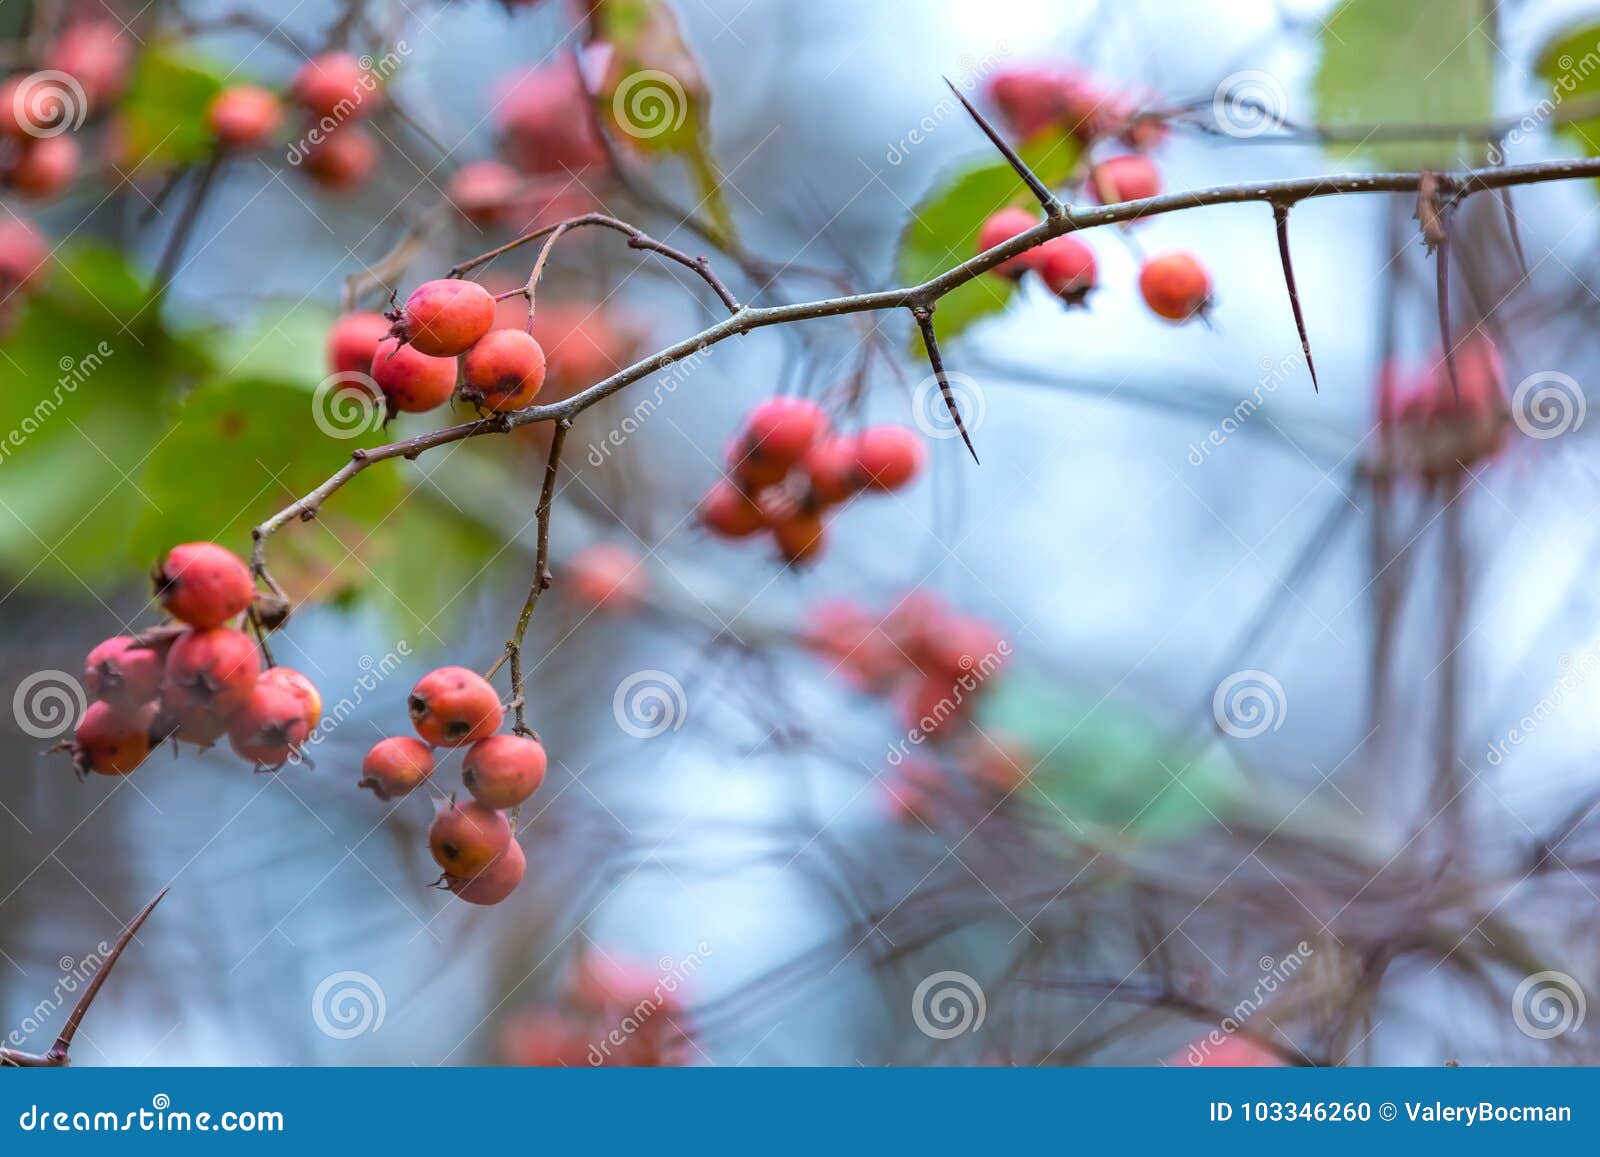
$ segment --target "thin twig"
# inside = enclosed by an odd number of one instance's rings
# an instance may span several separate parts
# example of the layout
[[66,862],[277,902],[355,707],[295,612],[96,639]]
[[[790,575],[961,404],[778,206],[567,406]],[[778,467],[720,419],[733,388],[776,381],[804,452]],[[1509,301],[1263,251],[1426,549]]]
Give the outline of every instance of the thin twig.
[[1320,391],[1292,263],[1288,230],[1289,205],[1285,204],[1274,204],[1273,209],[1278,246],[1285,283],[1294,318],[1315,392]]
[[1054,218],[1062,216],[1065,210],[1061,202],[1023,160],[1017,152],[975,107],[949,78],[945,77],[945,83],[993,144],[1033,193],[1048,216]]
[[966,427],[947,377],[932,320],[933,306],[913,306],[911,311],[918,325],[925,348],[945,405],[975,463],[980,462]]

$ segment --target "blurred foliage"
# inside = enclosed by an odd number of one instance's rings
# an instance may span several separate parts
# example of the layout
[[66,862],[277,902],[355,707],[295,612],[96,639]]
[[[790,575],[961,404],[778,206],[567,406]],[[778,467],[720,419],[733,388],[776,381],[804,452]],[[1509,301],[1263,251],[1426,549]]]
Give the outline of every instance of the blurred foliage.
[[[1600,24],[1588,23],[1557,34],[1538,55],[1535,68],[1538,75],[1550,82],[1551,100],[1557,106],[1570,96],[1590,100],[1600,97],[1600,62],[1595,58],[1600,51]],[[1558,125],[1556,130],[1576,142],[1586,156],[1600,155],[1600,116],[1589,116]]]
[[215,145],[204,119],[207,106],[224,85],[226,71],[201,60],[194,53],[178,45],[157,43],[145,47],[138,55],[130,86],[119,106],[123,136],[121,144],[127,164],[135,167],[148,163],[183,165],[205,160]]
[[[1314,84],[1317,120],[1326,125],[1379,123],[1388,126],[1483,123],[1493,114],[1493,67],[1496,54],[1491,0],[1344,0],[1321,27],[1322,59]],[[1360,150],[1389,168],[1442,168],[1481,163],[1486,153],[1485,141],[1397,141],[1384,138],[1361,145]]]
[[[899,241],[898,273],[905,284],[920,283],[977,254],[978,230],[993,212],[1011,205],[1038,206],[1032,194],[1004,158],[973,164],[942,180],[917,204]],[[1015,283],[997,276],[976,278],[941,299],[934,312],[935,330],[941,338],[952,338],[979,319],[1002,310],[1015,291]],[[1025,162],[1048,185],[1056,188],[1069,182],[1081,156],[1076,140],[1063,134],[1037,138],[1017,150]]]

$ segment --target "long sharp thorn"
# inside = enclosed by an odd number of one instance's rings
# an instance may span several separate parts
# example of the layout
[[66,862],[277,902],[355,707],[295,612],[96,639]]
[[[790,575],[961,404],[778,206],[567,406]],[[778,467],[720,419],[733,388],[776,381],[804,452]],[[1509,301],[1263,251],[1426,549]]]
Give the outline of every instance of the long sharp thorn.
[[1273,207],[1279,253],[1287,292],[1315,393],[1320,390],[1292,264],[1288,227],[1289,206],[1278,202]]
[[124,930],[115,943],[99,970],[92,979],[71,1012],[49,1055],[64,1061],[81,1022],[105,981],[128,944],[151,913],[167,893],[168,889],[163,889],[133,920]]
[[1459,404],[1460,396],[1454,348],[1449,319],[1449,268],[1450,228],[1447,216],[1443,222],[1444,235],[1436,247],[1437,297],[1438,319],[1445,361],[1455,401]]
[[945,405],[976,465],[981,464],[947,379],[932,320],[932,311],[930,307],[919,306],[912,310],[918,326]]
[[945,76],[944,81],[966,110],[1034,194],[1047,214],[1052,217],[1060,216],[1063,211],[1059,200],[990,123],[974,106],[949,78]]
[[1524,280],[1531,276],[1512,200],[1512,193],[1510,187],[1503,187],[1498,191],[1515,257],[1518,261],[1520,276]]

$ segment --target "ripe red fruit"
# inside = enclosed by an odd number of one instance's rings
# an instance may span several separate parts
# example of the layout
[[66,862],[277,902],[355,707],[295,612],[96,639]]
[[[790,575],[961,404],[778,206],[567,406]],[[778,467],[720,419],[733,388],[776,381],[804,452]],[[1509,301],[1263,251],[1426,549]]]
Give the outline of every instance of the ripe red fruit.
[[807,648],[829,663],[855,686],[870,692],[885,691],[903,672],[908,658],[901,647],[883,627],[877,616],[847,600],[830,600],[817,605],[811,611],[805,637]]
[[464,758],[462,768],[462,783],[478,802],[490,808],[509,809],[523,802],[534,794],[542,783],[546,774],[547,758],[542,745],[534,739],[518,735],[496,734],[480,740],[471,747]]
[[125,775],[136,769],[148,755],[151,745],[151,730],[156,712],[154,703],[124,711],[105,702],[94,702],[87,708],[77,725],[72,742],[68,746],[78,774]]
[[457,666],[445,666],[428,673],[413,688],[408,699],[408,710],[414,726],[422,739],[436,746],[457,747],[478,741],[496,733],[503,720],[503,709],[493,688],[485,679],[469,669]]
[[816,557],[825,546],[825,530],[820,513],[800,511],[773,526],[773,534],[781,556],[791,565],[803,565]]
[[1020,137],[1027,138],[1060,123],[1066,114],[1061,74],[1033,66],[997,72],[990,81],[989,93],[1005,122]]
[[258,681],[247,703],[230,721],[229,740],[235,752],[261,769],[277,770],[296,753],[309,735],[305,702],[290,690]]
[[205,628],[220,626],[245,611],[253,600],[255,592],[249,569],[236,555],[215,543],[197,542],[175,546],[153,573],[155,595],[169,614],[194,627]]
[[496,309],[493,297],[480,283],[448,278],[429,281],[417,287],[407,299],[401,314],[401,323],[410,343],[423,353],[439,357],[452,357],[464,352],[487,333],[494,325]]
[[815,402],[799,397],[774,397],[759,404],[746,417],[741,435],[732,448],[729,466],[739,475],[755,485],[771,485],[780,481],[791,467],[798,463],[815,440],[826,432],[828,424],[825,413]]
[[258,680],[258,686],[272,686],[288,691],[301,702],[308,730],[315,728],[321,719],[322,703],[320,693],[309,677],[296,670],[282,666],[274,666],[263,672]]
[[402,736],[383,739],[374,745],[364,758],[358,787],[370,789],[379,800],[388,801],[407,795],[430,777],[435,766],[432,749],[418,739]]
[[445,883],[451,892],[459,898],[470,903],[487,906],[495,905],[508,898],[520,883],[525,873],[526,864],[525,855],[520,845],[515,839],[510,839],[503,851],[490,865],[471,877],[465,878],[447,874]]
[[921,470],[925,454],[922,442],[912,430],[896,426],[875,426],[864,429],[855,439],[855,460],[864,488],[882,491],[897,490],[909,483]]
[[698,516],[708,530],[722,537],[733,538],[747,537],[767,527],[767,519],[759,504],[750,496],[729,481],[723,480],[713,485],[701,502]]
[[318,118],[329,118],[341,122],[363,116],[381,103],[381,92],[377,79],[350,53],[332,51],[323,53],[302,65],[291,81],[290,90],[294,100]]
[[544,353],[538,342],[524,330],[496,329],[486,333],[469,348],[462,360],[462,400],[487,410],[502,412],[520,409],[531,404],[543,385],[546,369]]
[[499,85],[493,104],[495,118],[511,162],[525,172],[566,174],[607,164],[607,152],[597,133],[587,94],[574,64],[564,61],[520,73]]
[[860,490],[861,477],[857,469],[854,439],[841,436],[821,438],[811,446],[802,462],[802,467],[808,480],[811,499],[815,502],[829,505],[844,502]]
[[1211,301],[1211,283],[1209,275],[1196,257],[1186,252],[1174,252],[1148,259],[1142,267],[1139,280],[1141,292],[1148,306],[1159,316],[1170,321],[1181,323],[1198,314],[1203,314]]
[[0,297],[14,288],[28,288],[43,275],[49,261],[49,248],[45,240],[33,225],[23,218],[8,214],[0,218]]
[[637,609],[648,591],[649,575],[642,560],[634,551],[620,544],[600,543],[585,548],[573,555],[566,565],[566,590],[571,598],[581,606],[596,611],[624,614]]
[[487,868],[506,851],[513,841],[511,828],[505,814],[474,801],[462,803],[449,802],[438,810],[429,831],[429,846],[435,860],[449,876],[468,879]]
[[165,649],[154,646],[139,646],[131,636],[115,636],[99,644],[88,653],[85,666],[85,686],[90,695],[115,707],[129,709],[153,700],[158,694],[165,667]]
[[326,345],[327,366],[331,374],[369,374],[379,344],[389,333],[392,324],[380,313],[367,311],[344,314],[336,320],[330,329]]
[[206,111],[206,124],[222,146],[238,149],[252,149],[262,145],[278,132],[283,120],[281,104],[275,94],[260,86],[241,84],[224,89],[212,101]]
[[1003,636],[983,620],[967,616],[950,615],[933,630],[926,632],[919,649],[919,660],[931,674],[944,675],[947,683],[969,672],[976,672],[978,677],[987,677],[1006,657],[1002,654]]
[[69,134],[32,139],[18,148],[5,174],[7,185],[21,196],[37,200],[50,199],[65,191],[77,177],[80,165],[80,151],[76,142]]
[[457,369],[455,358],[429,356],[412,345],[402,345],[398,338],[389,337],[379,343],[370,365],[370,375],[387,400],[390,412],[425,412],[448,402],[455,389]]
[[[992,214],[980,227],[977,244],[977,252],[982,253],[1001,245],[1039,224],[1041,219],[1031,211],[1017,207],[1009,207]],[[1018,280],[1037,263],[1037,249],[1033,249],[1006,260],[988,272],[1012,280]]]
[[[548,388],[558,400],[607,377],[628,363],[635,340],[615,325],[602,304],[582,302],[546,302],[541,298],[534,323],[534,335],[546,353],[548,364]],[[502,327],[523,328],[527,320],[526,301],[511,297],[504,304],[512,307],[501,323]]]
[[90,109],[99,110],[119,96],[126,84],[133,49],[118,22],[107,20],[86,20],[70,25],[45,55],[44,67],[70,74],[83,89]]
[[1092,168],[1088,184],[1090,191],[1101,204],[1109,204],[1153,197],[1160,193],[1162,186],[1160,175],[1154,163],[1144,156],[1137,154],[1125,154],[1108,158]]
[[482,226],[501,224],[511,212],[514,204],[522,194],[525,181],[514,169],[500,161],[488,160],[469,163],[454,171],[447,186],[447,198],[469,221]]
[[[190,631],[178,637],[169,648],[161,690],[162,706],[182,723],[198,712],[207,713],[216,720],[227,720],[249,702],[261,670],[260,657],[251,639],[241,631],[219,627]],[[194,726],[203,726],[202,720],[192,720]]]
[[326,191],[335,193],[349,191],[363,183],[378,164],[379,150],[377,142],[361,126],[347,124],[330,133],[307,149],[303,162],[304,169],[316,183]]
[[1082,305],[1097,283],[1096,263],[1093,251],[1085,242],[1072,235],[1063,235],[1045,242],[1038,250],[1037,270],[1050,291],[1069,305]]

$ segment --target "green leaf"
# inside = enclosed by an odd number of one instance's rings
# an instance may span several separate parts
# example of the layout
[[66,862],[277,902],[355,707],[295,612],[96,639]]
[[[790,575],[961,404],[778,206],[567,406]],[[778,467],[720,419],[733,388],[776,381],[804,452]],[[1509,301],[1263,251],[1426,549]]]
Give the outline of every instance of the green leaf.
[[[1037,204],[1032,194],[1003,157],[968,166],[938,183],[916,206],[899,242],[897,266],[903,284],[926,281],[976,254],[979,229],[984,221],[997,210],[1012,205]],[[1005,307],[1016,286],[1002,277],[978,277],[942,298],[934,312],[935,330],[941,338],[953,338],[972,323]],[[1048,185],[1055,188],[1070,182],[1079,161],[1079,148],[1074,138],[1059,136],[1034,139],[1018,150],[1025,163]]]
[[[1489,0],[1344,0],[1322,26],[1323,55],[1314,86],[1318,122],[1326,125],[1363,124],[1390,126],[1484,123],[1491,117],[1496,50]],[[1486,142],[1463,140],[1404,141],[1384,140],[1357,146],[1384,166],[1399,168],[1444,168],[1481,163],[1486,154]]]
[[[371,566],[383,579],[368,586],[369,601],[399,638],[408,640],[416,648],[445,646],[463,616],[474,608],[472,587],[483,581],[485,569],[503,550],[504,545],[474,520],[428,489],[414,489],[384,525],[374,541]],[[498,626],[510,632],[518,606],[508,606]]]
[[[1552,111],[1570,98],[1592,99],[1600,94],[1600,69],[1595,68],[1592,58],[1600,41],[1600,25],[1587,24],[1555,35],[1539,54],[1535,68],[1537,74],[1550,82]],[[1600,116],[1590,116],[1558,125],[1557,131],[1575,141],[1587,156],[1600,156]]]
[[986,733],[1014,736],[1044,759],[1030,779],[1031,789],[1044,794],[1043,815],[1055,815],[1075,837],[1096,831],[1106,839],[1165,839],[1183,835],[1235,813],[1241,780],[1229,758],[1214,747],[1184,748],[1170,741],[1157,721],[1133,705],[1076,694],[1024,673],[1015,673],[1000,682],[985,701],[979,721]]
[[204,119],[207,106],[224,85],[225,72],[200,60],[174,43],[156,43],[141,50],[129,89],[121,103],[124,147],[132,165],[150,162],[182,165],[197,163],[209,156],[215,143]]
[[701,65],[683,37],[675,14],[665,0],[595,0],[592,11],[601,43],[591,46],[589,60],[604,73],[595,88],[599,109],[615,138],[643,152],[684,157],[704,208],[718,231],[732,242],[735,228],[722,191],[723,179],[710,150],[709,135],[711,94]]

